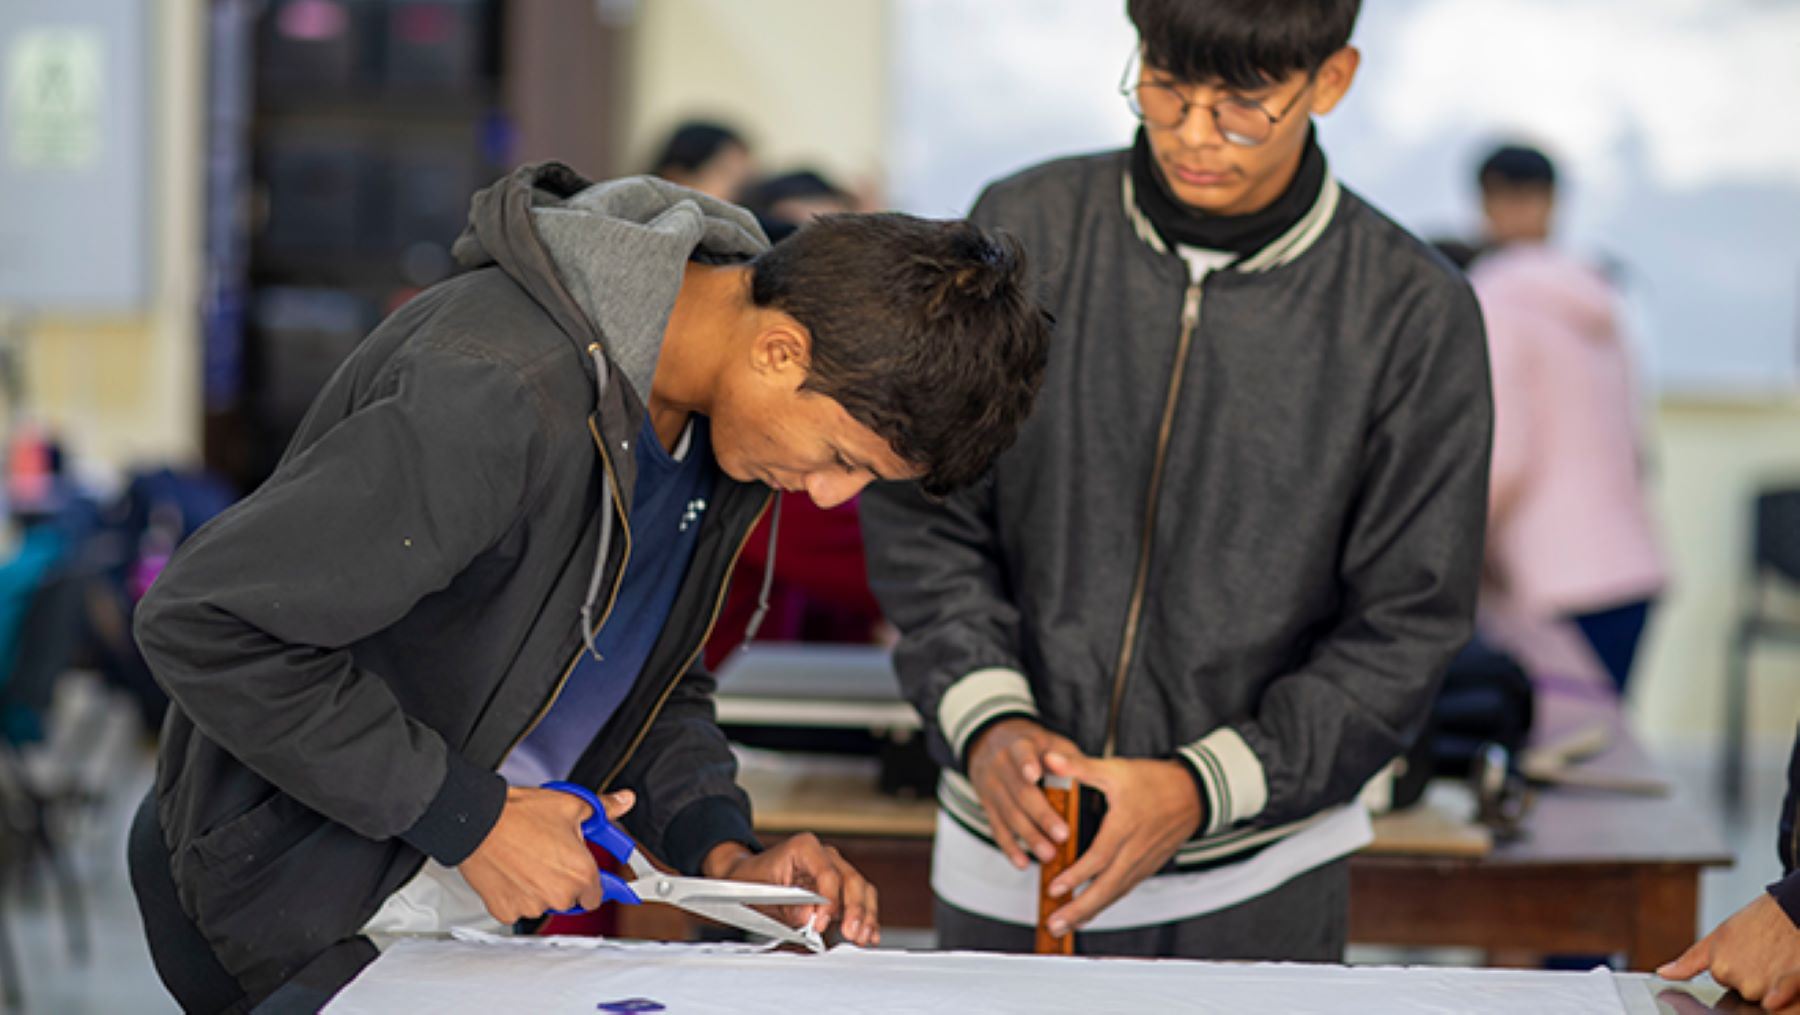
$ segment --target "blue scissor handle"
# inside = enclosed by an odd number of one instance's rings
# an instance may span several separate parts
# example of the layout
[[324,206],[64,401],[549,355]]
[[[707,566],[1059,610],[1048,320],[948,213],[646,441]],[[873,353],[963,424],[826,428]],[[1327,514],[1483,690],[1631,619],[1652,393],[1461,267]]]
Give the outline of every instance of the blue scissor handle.
[[[569,793],[589,804],[592,809],[592,816],[584,821],[581,827],[584,838],[603,848],[621,863],[629,863],[636,848],[634,842],[611,823],[598,796],[586,787],[566,781],[551,781],[543,784],[541,788]],[[628,884],[612,874],[602,871],[599,876],[603,890],[603,901],[614,901],[629,904],[640,904],[642,900]],[[565,914],[575,914],[586,912],[582,907],[552,911]]]

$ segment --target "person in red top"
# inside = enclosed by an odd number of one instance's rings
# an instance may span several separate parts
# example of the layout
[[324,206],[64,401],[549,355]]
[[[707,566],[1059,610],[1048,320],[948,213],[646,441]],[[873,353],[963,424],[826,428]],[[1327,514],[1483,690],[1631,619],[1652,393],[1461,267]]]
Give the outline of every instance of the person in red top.
[[[780,533],[769,597],[770,608],[758,630],[758,640],[842,643],[865,643],[878,641],[883,623],[881,611],[869,588],[856,500],[829,509],[816,506],[805,494],[782,494]],[[706,665],[714,669],[742,643],[747,623],[757,607],[761,582],[767,560],[769,520],[765,518],[751,535],[734,572],[727,598],[704,652]]]

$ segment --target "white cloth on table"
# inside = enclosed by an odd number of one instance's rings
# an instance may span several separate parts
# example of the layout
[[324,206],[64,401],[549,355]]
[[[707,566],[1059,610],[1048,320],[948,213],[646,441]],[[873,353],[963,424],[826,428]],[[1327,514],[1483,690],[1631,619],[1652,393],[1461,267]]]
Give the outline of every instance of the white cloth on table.
[[1354,967],[1290,964],[1241,964],[861,950],[842,945],[825,954],[721,952],[701,946],[590,943],[579,947],[558,947],[539,940],[493,938],[486,940],[405,940],[391,947],[324,1009],[332,1015],[428,1010],[439,1015],[517,1011],[588,1014],[641,999],[675,1012],[789,1015],[796,1011],[850,1011],[888,1015],[941,1015],[945,1012],[1088,1012],[1141,1011],[1201,1013],[1283,1012],[1289,1015],[1438,1015],[1449,1011],[1465,1015],[1626,1015],[1614,977],[1604,968],[1585,973],[1417,967]]

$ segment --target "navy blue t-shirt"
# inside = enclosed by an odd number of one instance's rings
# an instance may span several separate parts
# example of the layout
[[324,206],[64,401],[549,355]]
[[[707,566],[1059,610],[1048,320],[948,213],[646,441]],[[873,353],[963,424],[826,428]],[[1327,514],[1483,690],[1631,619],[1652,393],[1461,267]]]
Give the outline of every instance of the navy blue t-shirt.
[[692,558],[707,505],[719,473],[711,452],[707,420],[693,415],[679,461],[663,447],[647,417],[635,450],[638,472],[631,512],[631,552],[614,606],[596,640],[601,660],[584,651],[550,711],[502,765],[502,773],[513,785],[535,785],[548,780],[564,778],[631,689],[662,630]]

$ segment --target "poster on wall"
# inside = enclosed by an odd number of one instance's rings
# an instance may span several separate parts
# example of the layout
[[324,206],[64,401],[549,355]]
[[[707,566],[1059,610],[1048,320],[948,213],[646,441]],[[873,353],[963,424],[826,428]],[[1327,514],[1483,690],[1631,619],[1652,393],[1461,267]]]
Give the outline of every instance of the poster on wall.
[[11,165],[23,169],[54,169],[83,170],[92,167],[101,151],[100,116],[104,93],[103,43],[98,31],[85,27],[31,29],[21,32],[10,41],[5,59],[7,69],[4,94],[6,155]]
[[149,191],[153,172],[150,156],[151,118],[149,56],[155,43],[154,14],[162,6],[135,0],[3,0],[0,4],[0,311],[37,316],[129,315],[147,306],[151,274]]

